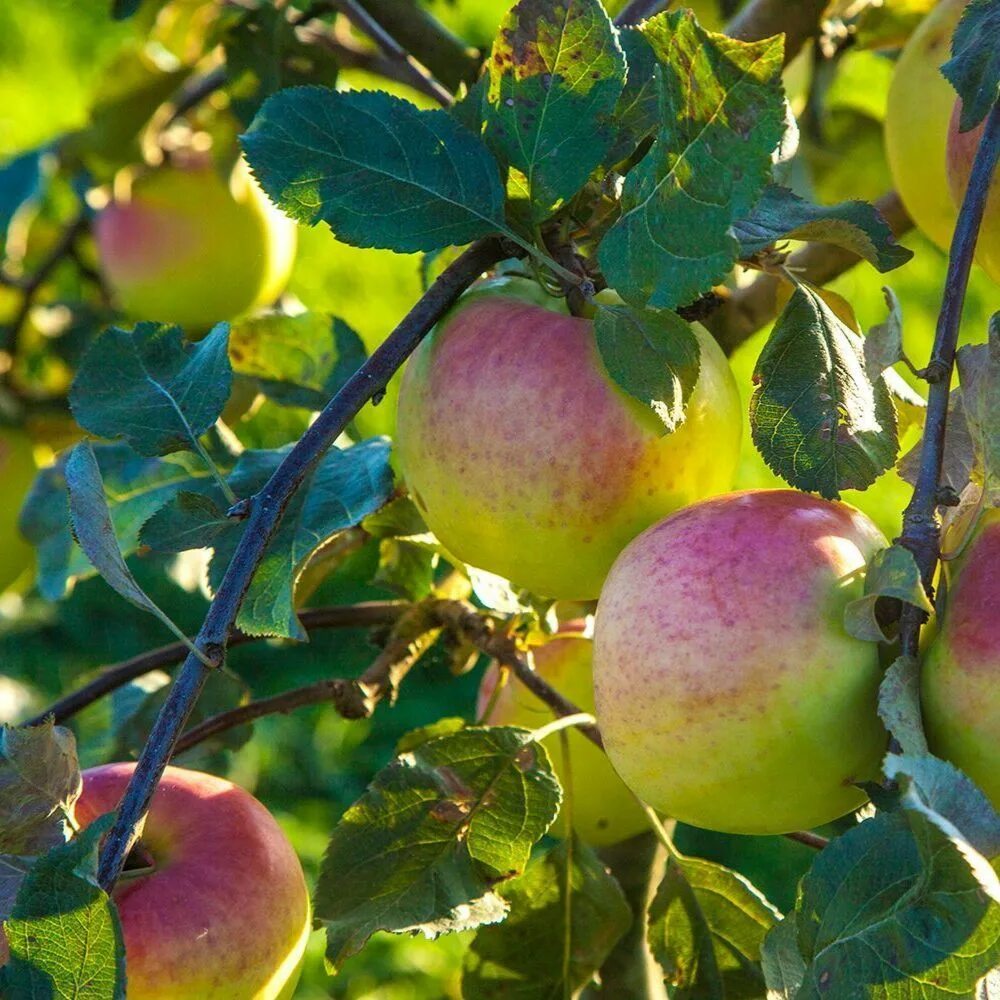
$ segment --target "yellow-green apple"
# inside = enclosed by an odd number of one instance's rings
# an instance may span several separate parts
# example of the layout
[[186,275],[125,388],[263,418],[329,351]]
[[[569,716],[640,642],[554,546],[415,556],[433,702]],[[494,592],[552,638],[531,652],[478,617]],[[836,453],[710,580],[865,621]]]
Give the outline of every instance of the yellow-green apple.
[[487,283],[464,298],[413,354],[404,371],[399,397],[397,441],[400,464],[415,503],[438,538],[459,559],[505,577],[539,595],[574,600],[595,598],[615,556],[635,535],[665,515],[696,500],[730,488],[738,456],[741,420],[738,391],[723,353],[707,331],[694,326],[701,348],[701,373],[687,405],[685,422],[668,435],[654,413],[614,385],[600,357],[591,321],[537,303],[550,302],[564,309],[563,300]]
[[250,311],[275,299],[285,286],[295,257],[296,225],[271,204],[252,177],[244,161],[239,161],[227,180],[210,164],[161,167],[135,179],[127,196],[114,200],[97,215],[95,233],[101,266],[119,306],[134,319],[170,322],[198,331]]
[[957,214],[949,190],[945,164],[947,135],[955,94],[951,85],[940,72],[940,66],[950,58],[951,37],[968,0],[940,0],[909,39],[896,65],[888,96],[885,124],[886,151],[895,184],[907,210],[919,228],[944,250],[948,248]]
[[850,637],[843,625],[845,604],[862,596],[866,561],[887,542],[871,521],[853,508],[789,490],[739,492],[703,501],[675,514],[640,535],[622,553],[609,574],[598,605],[594,649],[594,679],[598,722],[612,763],[631,789],[654,808],[692,825],[730,833],[775,834],[825,823],[863,804],[866,795],[853,783],[875,777],[888,739],[875,711],[881,671],[877,645]]
[[32,564],[33,548],[21,535],[18,528],[18,520],[21,506],[31,487],[37,472],[34,456],[34,445],[29,435],[19,428],[0,428],[0,481],[3,487],[5,498],[0,507],[0,536],[3,540],[0,550],[0,592],[16,581]]
[[949,760],[972,778],[1000,809],[1000,650],[1000,510],[992,508],[981,515],[966,546],[956,560],[949,563],[949,584],[938,628],[928,648],[921,674],[922,709],[930,748],[936,754]]
[[[954,104],[947,137],[947,176],[956,210],[961,206],[969,180],[974,159],[983,130],[984,123],[964,133],[959,131],[959,120],[961,112],[961,102],[958,98]],[[975,259],[996,283],[1000,283],[1000,181],[995,173],[989,189],[986,205],[977,240]]]
[[[563,754],[563,741],[557,732],[544,741],[561,784],[572,787],[572,826],[584,840],[597,847],[612,844],[642,831],[649,824],[635,798],[615,772],[606,755],[577,730],[568,733],[568,766]],[[592,676],[592,640],[580,634],[583,623],[565,623],[557,636],[533,651],[535,667],[540,676],[583,711],[594,712]],[[479,690],[478,711],[484,722],[493,725],[512,725],[536,730],[554,719],[552,710],[516,679],[512,678],[497,692],[500,669],[493,663],[484,675]],[[565,816],[561,812],[551,831],[556,836],[566,836]]]
[[[138,851],[152,866],[150,874],[126,873],[113,892],[123,931],[129,1000],[278,1000],[292,997],[311,924],[309,896],[300,863],[278,824],[259,801],[238,786],[209,774],[169,766],[154,794]],[[84,771],[82,794],[75,806],[76,819],[82,827],[118,807],[135,764],[116,763]]]

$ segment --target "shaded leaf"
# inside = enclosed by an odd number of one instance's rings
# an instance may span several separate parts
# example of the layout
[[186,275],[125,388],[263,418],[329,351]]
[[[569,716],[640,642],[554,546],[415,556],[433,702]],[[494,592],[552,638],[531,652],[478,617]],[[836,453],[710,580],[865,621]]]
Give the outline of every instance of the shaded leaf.
[[304,313],[296,316],[274,314],[247,318],[233,322],[229,340],[229,356],[235,372],[258,379],[263,392],[278,403],[315,410],[321,409],[366,360],[367,354],[362,340],[343,320],[318,313]]
[[[18,893],[23,882],[36,859],[34,856],[22,856],[0,853],[0,924],[10,917]],[[0,985],[2,982],[2,969],[0,969]]]
[[1000,8],[994,0],[972,0],[965,9],[952,37],[952,58],[941,67],[941,72],[954,86],[962,100],[959,130],[965,132],[973,128],[984,119],[1000,95],[1000,46],[996,43],[1000,35]]
[[991,333],[990,344],[963,345],[955,355],[961,390],[962,408],[973,447],[975,462],[984,484],[988,502],[992,504],[1000,498],[1000,340]]
[[697,381],[700,367],[699,342],[688,324],[674,312],[632,309],[628,306],[597,305],[594,321],[594,333],[601,357],[611,377],[618,386],[651,410],[663,424],[664,434],[674,430],[684,421],[684,408]]
[[928,749],[926,737],[923,728],[920,698],[920,666],[915,657],[901,655],[888,668],[880,684],[878,698],[878,714],[887,730],[895,739],[905,753],[917,755],[927,753]]
[[527,214],[534,223],[543,220],[581,188],[614,139],[610,120],[625,82],[625,60],[615,30],[599,0],[566,0],[558,5],[544,0],[520,0],[504,18],[488,61],[489,85],[484,105],[486,140],[499,159],[523,175],[524,192],[529,203]]
[[17,727],[3,726],[0,730],[0,853],[14,855],[37,855],[65,842],[71,830],[70,819],[74,805],[82,790],[82,780],[74,736],[70,730],[56,726],[49,720],[36,727]]
[[734,223],[734,232],[740,244],[740,257],[751,258],[776,242],[789,239],[831,243],[849,250],[866,260],[882,272],[889,271],[907,262],[913,256],[911,251],[897,244],[890,228],[876,208],[865,201],[852,201],[826,206],[812,204],[787,188],[772,183],[767,185],[749,216]]
[[730,226],[750,212],[771,172],[771,156],[784,131],[784,104],[781,87],[782,41],[779,37],[749,44],[704,31],[689,11],[668,12],[644,23],[640,28],[659,62],[659,130],[650,152],[626,175],[621,199],[623,216],[605,235],[599,247],[599,260],[610,285],[631,303],[667,308],[690,303],[729,272],[740,249]]
[[613,948],[632,923],[632,913],[621,887],[590,847],[574,834],[533,859],[522,876],[500,888],[500,894],[511,908],[504,923],[480,928],[466,955],[462,980],[462,996],[467,1000],[567,998],[575,1000],[596,975]]
[[130,18],[137,13],[142,4],[142,0],[112,0],[111,9],[111,13],[114,20],[125,20]]
[[504,194],[497,165],[482,140],[457,123],[444,111],[421,111],[407,101],[376,91],[337,92],[320,87],[286,88],[268,99],[241,141],[254,173],[271,199],[290,216],[309,226],[325,220],[339,240],[360,247],[379,247],[408,252],[460,245],[504,229]]
[[879,612],[885,609],[885,599],[893,599],[911,604],[931,615],[934,609],[922,585],[920,571],[912,552],[901,545],[893,545],[878,552],[869,560],[865,577],[864,596],[848,603],[844,612],[844,625],[849,634],[861,640],[877,642],[890,640]]
[[677,1000],[700,998],[750,998],[762,995],[764,982],[759,964],[762,943],[766,934],[781,916],[744,877],[714,862],[688,857],[680,863],[671,859],[649,911],[648,939],[651,950]]
[[604,165],[611,167],[630,157],[643,141],[651,138],[659,123],[659,67],[652,49],[638,28],[620,29],[619,40],[627,61],[627,76],[625,85],[614,112],[613,120],[616,133],[612,146],[604,157]]
[[888,311],[887,319],[882,323],[871,327],[864,339],[864,355],[866,367],[870,378],[875,379],[886,370],[904,358],[902,335],[903,328],[901,307],[897,297],[890,287],[882,287]]
[[756,365],[750,411],[753,441],[770,468],[793,486],[833,499],[846,489],[864,489],[894,464],[898,446],[894,408],[883,378],[872,381],[865,370],[861,338],[846,326],[812,290],[799,286],[778,319]]
[[3,996],[64,999],[69,1000],[125,1000],[125,952],[117,911],[109,896],[96,884],[99,842],[114,821],[111,814],[94,822],[72,842],[56,848],[37,861],[22,884],[10,918],[4,926],[10,949],[9,963],[2,971]]
[[327,965],[334,971],[378,930],[401,932],[420,930],[429,935],[466,929],[502,920],[509,906],[495,891],[496,884],[523,872],[532,846],[546,831],[558,812],[561,794],[544,747],[533,743],[526,729],[473,727],[427,741],[398,757],[377,775],[364,796],[345,813],[333,834],[320,871],[314,907],[316,921],[327,930]]
[[[970,482],[977,464],[976,447],[965,412],[961,390],[955,389],[949,394],[948,409],[940,483],[953,489],[957,494],[961,494]],[[901,458],[898,464],[899,475],[913,487],[918,477],[923,442],[922,439]]]
[[46,151],[44,147],[21,154],[5,161],[0,167],[0,247],[5,244],[8,229],[14,216],[24,204],[38,197],[42,191],[44,177],[43,164]]
[[130,332],[113,326],[102,334],[85,354],[70,391],[70,404],[78,423],[93,434],[110,439],[124,438],[135,451],[148,457],[195,448],[197,439],[216,422],[229,397],[233,375],[227,354],[228,324],[219,324],[199,343],[186,342],[180,327],[141,322]]
[[767,989],[767,1000],[794,1000],[805,975],[805,963],[798,950],[797,935],[794,914],[790,914],[773,927],[766,936],[761,951],[762,968]]
[[141,529],[140,535],[141,543],[156,551],[169,553],[213,546],[219,535],[226,530],[235,529],[235,522],[227,517],[225,508],[219,504],[222,499],[221,490],[216,489],[213,495],[183,490],[178,493],[152,516]]

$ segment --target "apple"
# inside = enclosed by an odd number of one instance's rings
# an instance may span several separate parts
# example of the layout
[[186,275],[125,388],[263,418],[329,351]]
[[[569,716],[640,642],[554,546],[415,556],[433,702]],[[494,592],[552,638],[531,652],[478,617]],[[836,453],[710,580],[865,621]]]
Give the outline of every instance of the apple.
[[896,65],[888,96],[885,124],[886,150],[894,182],[908,212],[918,227],[943,250],[948,248],[957,215],[950,193],[945,163],[947,136],[955,95],[951,85],[940,72],[940,66],[950,58],[951,37],[968,0],[940,0],[909,39]]
[[9,587],[32,565],[34,549],[20,534],[18,522],[21,507],[34,481],[37,471],[34,455],[34,445],[29,435],[19,428],[0,427],[0,478],[7,499],[0,506],[0,538],[4,539],[0,551],[0,592]]
[[997,612],[997,595],[1000,591],[1000,510],[991,508],[981,515],[959,557],[948,563],[949,581],[937,630],[928,647],[921,674],[921,693],[924,722],[931,751],[950,761],[971,777],[991,799],[995,807],[1000,808],[1000,698],[1000,616]]
[[[152,873],[126,872],[113,891],[124,935],[129,1000],[231,1000],[291,998],[311,926],[309,895],[300,863],[280,827],[259,801],[238,786],[209,774],[168,766],[154,794],[137,854],[152,863]],[[117,808],[134,769],[133,763],[115,763],[84,771],[82,793],[74,809],[80,827]]]
[[704,328],[694,326],[701,348],[701,371],[680,428],[666,435],[654,413],[614,385],[598,353],[591,320],[565,314],[565,300],[545,296],[534,283],[501,278],[504,284],[487,283],[469,293],[419,346],[405,367],[400,389],[397,428],[398,459],[414,501],[443,545],[462,561],[505,577],[537,594],[571,600],[594,599],[617,553],[639,532],[667,514],[701,498],[730,488],[738,457],[741,422],[738,390],[722,351]]
[[[606,846],[635,835],[648,827],[645,815],[632,794],[615,772],[605,753],[575,729],[568,733],[569,767],[563,757],[563,742],[559,733],[551,734],[544,742],[564,791],[571,782],[573,792],[572,815],[574,829],[582,839],[594,846]],[[557,636],[534,650],[534,664],[539,675],[582,710],[593,713],[594,705],[592,678],[592,640],[582,635],[582,623],[574,622],[562,626]],[[493,663],[483,676],[479,690],[478,713],[485,723],[492,725],[509,725],[537,729],[554,720],[552,710],[512,676],[500,691],[496,692],[501,670]],[[563,838],[567,833],[564,816],[561,812],[550,832]]]
[[[985,123],[963,133],[959,131],[961,100],[956,98],[952,111],[947,138],[947,175],[956,210],[961,206],[969,180],[973,163]],[[1000,180],[995,172],[988,193],[984,214],[978,236],[975,254],[975,259],[996,283],[1000,283]]]
[[285,287],[294,261],[296,241],[296,224],[273,207],[252,177],[244,161],[238,162],[227,182],[211,164],[162,167],[136,178],[127,197],[111,201],[96,217],[95,234],[100,264],[120,308],[134,319],[175,323],[195,331],[204,331],[216,322],[228,320],[273,301]]
[[776,834],[823,824],[861,805],[867,797],[854,783],[875,777],[888,739],[875,710],[881,671],[877,644],[854,639],[843,628],[845,604],[862,596],[866,561],[887,543],[873,523],[856,509],[787,489],[735,493],[703,501],[662,521],[635,539],[618,558],[604,585],[597,611],[594,654],[596,713],[610,760],[627,784],[651,807],[692,825],[727,833]]

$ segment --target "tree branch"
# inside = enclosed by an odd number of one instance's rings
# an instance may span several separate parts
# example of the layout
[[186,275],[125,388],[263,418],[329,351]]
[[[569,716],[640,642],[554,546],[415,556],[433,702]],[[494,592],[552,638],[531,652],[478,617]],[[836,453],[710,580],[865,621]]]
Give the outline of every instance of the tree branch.
[[[401,322],[332,399],[284,459],[265,487],[251,499],[250,513],[240,541],[196,639],[197,646],[211,661],[221,665],[227,643],[249,585],[287,506],[296,490],[361,407],[380,392],[440,317],[487,268],[511,254],[499,238],[488,238],[472,245],[450,264]],[[98,874],[100,886],[108,891],[114,884],[135,841],[139,825],[176,742],[210,671],[195,654],[188,654],[150,733],[102,850]]]
[[[929,596],[933,596],[933,579],[940,552],[940,534],[937,511],[951,381],[962,312],[974,252],[990,186],[1000,155],[1000,105],[999,101],[993,107],[986,121],[952,239],[944,291],[931,358],[925,376],[930,383],[918,474],[912,498],[904,513],[902,537],[898,540],[912,552],[921,572],[924,586]],[[904,604],[900,628],[901,650],[904,655],[918,656],[919,637],[925,614],[913,605]]]
[[634,26],[656,15],[671,6],[672,0],[629,0],[625,7],[621,10],[615,19],[615,24],[620,27]]
[[[151,671],[176,664],[183,660],[189,649],[182,643],[176,642],[143,653],[107,668],[86,684],[58,700],[22,725],[35,726],[50,718],[57,724],[61,724],[100,698]],[[407,608],[405,603],[397,601],[367,602],[349,606],[324,607],[299,611],[299,619],[307,632],[327,629],[376,626],[394,623]],[[248,635],[236,629],[227,643],[230,648],[262,640],[268,637]]]
[[795,57],[808,40],[818,35],[823,13],[828,5],[828,0],[799,0],[791,3],[787,0],[751,0],[726,26],[725,33],[734,38],[746,41],[755,41],[783,33],[785,37],[784,61],[786,65]]

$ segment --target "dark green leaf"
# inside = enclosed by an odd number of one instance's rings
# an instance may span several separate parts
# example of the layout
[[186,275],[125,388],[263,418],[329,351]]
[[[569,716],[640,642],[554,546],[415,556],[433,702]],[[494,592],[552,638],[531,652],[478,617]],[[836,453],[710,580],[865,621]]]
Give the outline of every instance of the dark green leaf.
[[[115,535],[122,554],[127,557],[138,549],[140,529],[153,513],[183,489],[197,490],[210,474],[199,458],[183,453],[163,459],[140,458],[126,445],[98,445],[94,450],[103,480]],[[95,570],[74,541],[69,526],[69,510],[65,471],[68,452],[54,465],[40,472],[25,502],[19,524],[24,535],[38,550],[38,587],[44,598],[55,601],[61,599],[72,582],[94,575]]]
[[[34,856],[22,856],[0,853],[0,923],[8,919],[13,909],[16,897],[24,880],[29,872],[36,859]],[[3,982],[3,972],[0,968],[0,987]]]
[[468,130],[478,136],[483,132],[484,104],[489,81],[488,75],[484,74],[470,87],[466,94],[449,109],[449,114],[458,122]]
[[805,975],[805,963],[798,950],[797,933],[794,914],[790,914],[773,927],[765,938],[761,951],[762,968],[767,988],[767,1000],[794,1000]]
[[138,453],[151,457],[194,448],[196,440],[216,422],[229,397],[233,375],[227,354],[228,324],[218,324],[200,343],[187,343],[180,328],[152,323],[139,323],[132,332],[112,327],[96,340],[84,357],[71,389],[70,404],[78,423],[93,434],[110,439],[123,438]]
[[992,336],[989,344],[964,345],[957,351],[956,362],[961,390],[962,410],[973,447],[975,462],[985,486],[988,503],[995,503],[1000,497],[1000,343]]
[[231,107],[243,123],[249,123],[267,97],[284,88],[311,83],[333,86],[336,81],[339,67],[334,55],[320,44],[301,41],[287,13],[299,14],[298,8],[290,6],[283,9],[271,4],[263,4],[245,12],[237,24],[228,31],[224,43],[228,81],[227,87],[231,94]]
[[6,161],[0,168],[0,245],[4,245],[9,226],[15,214],[25,203],[38,197],[43,187],[43,161],[46,151],[43,147],[22,154]]
[[895,739],[906,754],[922,754],[928,751],[926,736],[923,729],[920,698],[920,667],[916,658],[904,655],[897,658],[887,670],[880,684],[878,699],[878,713],[887,730]]
[[229,341],[229,355],[235,373],[258,378],[263,392],[278,403],[314,410],[320,410],[365,361],[367,354],[362,340],[343,320],[318,313],[304,313],[296,316],[266,315],[236,321],[232,326]]
[[10,961],[4,972],[3,995],[13,998],[37,998],[41,1000],[125,1000],[125,952],[116,909],[108,895],[98,887],[96,873],[100,840],[111,826],[112,815],[97,820],[72,842],[56,848],[37,861],[23,882],[10,919],[3,925],[10,948]]
[[941,67],[941,71],[954,86],[962,100],[960,128],[963,132],[972,129],[984,119],[1000,95],[1000,6],[993,0],[972,0],[965,9],[952,37],[952,58]]
[[156,551],[165,552],[181,552],[186,550],[213,546],[219,535],[226,530],[235,529],[235,522],[227,517],[221,490],[216,489],[213,495],[188,491],[182,491],[156,512],[142,528],[140,534],[141,543]]
[[761,354],[754,373],[755,390],[749,407],[753,441],[770,468],[793,486],[836,499],[844,489],[864,489],[894,463],[898,447],[894,407],[883,378],[872,381],[865,369],[861,337],[846,326],[812,289],[799,286],[780,315]]
[[684,421],[684,408],[697,380],[700,367],[700,353],[698,341],[688,323],[672,312],[633,309],[628,306],[598,305],[594,320],[594,332],[601,357],[608,372],[617,385],[651,410],[663,424],[664,434],[674,430]]
[[596,975],[613,948],[632,923],[632,913],[621,887],[590,847],[574,835],[533,859],[524,875],[500,888],[500,893],[509,906],[509,915],[503,923],[479,929],[466,956],[462,981],[462,996],[467,1000],[545,1000],[556,997],[575,1000]]
[[528,731],[507,727],[487,728],[473,727],[422,743],[380,771],[363,797],[346,812],[333,834],[322,865],[315,898],[315,918],[327,931],[327,963],[334,971],[378,930],[401,932],[420,930],[429,935],[472,928],[503,919],[508,906],[495,890],[496,884],[523,872],[532,846],[546,831],[558,812],[561,794],[545,749],[531,741]]
[[610,285],[631,302],[665,308],[688,304],[727,275],[738,255],[738,244],[730,227],[750,212],[770,174],[772,153],[784,133],[784,104],[781,87],[782,37],[746,43],[703,31],[689,11],[668,12],[642,24],[641,30],[659,62],[660,128],[650,152],[626,176],[622,196],[623,217],[607,232],[599,247],[599,260]]
[[270,197],[290,216],[310,226],[324,220],[342,242],[361,247],[384,247],[400,252],[427,251],[450,245],[459,245],[504,229],[504,194],[497,165],[482,140],[441,111],[422,111],[404,100],[376,91],[337,92],[320,87],[287,88],[268,99],[241,141],[254,173]]
[[897,244],[890,228],[876,208],[865,201],[852,201],[826,206],[814,205],[781,185],[768,184],[750,215],[735,224],[734,230],[740,245],[740,257],[750,258],[778,241],[790,239],[831,243],[849,250],[866,260],[882,272],[889,271],[907,262],[913,255],[911,251]]
[[664,878],[650,907],[648,937],[650,948],[677,1000],[724,1000],[728,998],[755,998],[763,995],[763,978],[759,964],[762,944],[766,933],[781,916],[755,888],[740,875],[716,863],[697,858],[684,858],[681,863],[670,859]]
[[142,0],[112,0],[111,11],[113,19],[118,20],[125,20],[130,18],[137,13],[142,4]]
[[582,187],[613,141],[611,117],[625,82],[625,60],[615,30],[599,0],[566,0],[558,5],[545,0],[520,0],[505,16],[488,62],[489,85],[484,106],[486,139],[498,158],[521,176],[514,183],[524,191],[529,204],[525,216],[539,223]]
[[616,106],[613,118],[616,134],[611,147],[604,158],[605,165],[611,167],[630,157],[644,140],[651,138],[659,123],[659,70],[656,58],[651,47],[637,28],[621,29],[619,39],[627,61],[627,77],[625,86]]
[[412,543],[402,539],[386,538],[379,543],[379,565],[373,582],[382,585],[408,599],[414,601],[419,600],[429,595],[433,587],[436,569],[440,560],[436,548]]
[[886,599],[893,599],[914,605],[929,614],[933,614],[933,608],[922,585],[919,568],[912,553],[902,545],[893,545],[876,553],[868,563],[865,579],[864,596],[849,603],[844,610],[844,625],[848,633],[856,638],[873,642],[890,641],[891,637],[886,632],[880,620],[879,611],[884,608]]
[[74,735],[69,729],[54,726],[50,720],[31,728],[3,726],[0,730],[0,853],[16,855],[37,855],[65,842],[71,830],[70,820],[74,803],[83,788]]
[[[332,448],[292,499],[244,598],[237,624],[243,631],[255,635],[275,635],[305,640],[306,635],[297,618],[294,602],[294,584],[314,552],[338,533],[357,524],[387,501],[392,491],[392,474],[389,462],[389,443],[383,439],[373,439],[346,449]],[[243,454],[229,480],[238,496],[251,496],[263,486],[287,454],[288,448],[274,451],[248,451]],[[218,587],[242,534],[234,530],[217,536],[209,576],[213,589]]]

